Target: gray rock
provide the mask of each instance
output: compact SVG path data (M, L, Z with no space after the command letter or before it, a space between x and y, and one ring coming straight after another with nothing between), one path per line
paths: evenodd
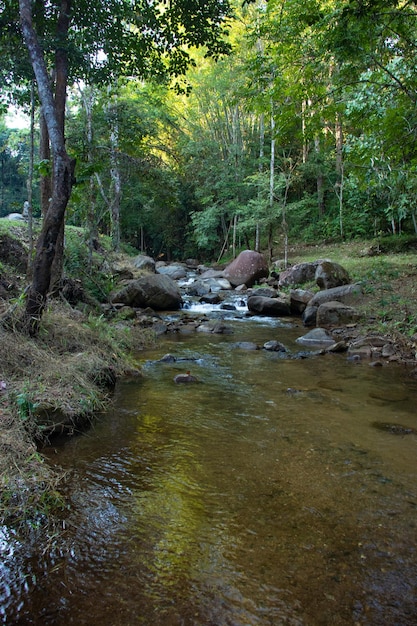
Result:
M202 303L206 303L211 304L213 305L218 304L221 302L221 298L218 293L208 293L199 298L199 302Z
M186 292L190 295L198 296L202 296L209 293L217 293L220 291L232 290L232 287L228 280L220 277L218 278L211 277L203 278L201 277L197 280L196 280L191 284L186 287Z
M198 332L216 334L233 334L233 331L230 326L225 325L222 321L210 320L211 321L204 322L197 327L196 330Z
M173 264L171 265L167 265L158 267L157 270L158 273L169 277L174 280L179 280L187 276L187 272L186 268L182 265L178 264Z
M11 213L6 216L6 219L13 221L24 221L25 219L23 215L18 213Z
M324 327L338 326L355 322L359 319L360 316L357 310L341 302L335 301L332 301L321 304L318 308L316 322L317 326Z
M222 278L223 276L223 270L220 270L208 269L203 272L201 272L201 276L199 276L203 279L208 278Z
M280 273L279 282L279 287L301 284L311 281L314 279L317 266L321 261L316 261L312 262L306 262L297 264L287 269Z
M302 320L304 325L308 327L315 326L317 317L318 306L314 306L309 303L304 311L302 315Z
M349 284L321 291L315 294L309 302L309 306L317 306L317 307L326 302L335 301L343 302L348 304L358 299L362 293L362 287L358 284Z
M306 346L314 346L318 347L320 346L324 347L335 344L334 338L331 335L326 329L320 328L315 328L302 337L297 338L296 342Z
M273 298L262 296L250 296L247 302L248 310L254 313L261 315L277 317L282 316L290 316L290 308L289 303L278 298Z
M247 341L248 342L239 342L236 344L236 347L241 349L250 351L259 350L259 346L256 343Z
M170 277L157 274L150 274L130 282L121 290L113 295L111 298L112 303L121 303L129 306L138 307L150 307L156 310L176 310L180 308L182 301L181 294L177 285Z
M291 313L297 315L301 315L306 309L307 305L314 295L312 291L300 289L294 289L290 291L290 307Z
M282 352L286 352L287 350L285 346L280 342L276 340L270 340L263 345L263 349L269 351Z
M330 261L323 261L316 267L315 280L320 289L325 289L325 290L348 284L350 283L350 278L348 272L340 264Z
M133 266L137 269L145 270L151 272L155 273L155 260L147 255L138 255L131 261Z

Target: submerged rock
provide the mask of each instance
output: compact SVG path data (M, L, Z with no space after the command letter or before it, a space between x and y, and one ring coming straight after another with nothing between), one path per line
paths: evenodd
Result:
M335 342L333 337L324 329L320 328L316 328L309 332L305 335L297 338L296 342L305 345L322 346L326 346L333 345Z
M388 432L395 435L400 435L417 434L417 432L414 428L401 425L402 424L389 423L376 421L372 423L372 426L380 430Z
M270 340L263 345L263 349L268 351L283 352L287 352L287 350L285 346L280 342L276 340Z
M191 374L189 370L185 373L179 374L174 377L174 381L176 384L187 383L195 383L199 382L198 378L192 375Z

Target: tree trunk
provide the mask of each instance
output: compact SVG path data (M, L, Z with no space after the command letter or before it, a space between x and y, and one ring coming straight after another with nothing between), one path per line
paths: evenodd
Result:
M335 132L336 146L336 173L338 178L336 184L336 191L339 201L339 227L341 238L344 239L343 207L343 198L344 176L343 147L343 129L341 119L339 113L336 116Z
M43 171L47 169L47 164L49 164L48 168L49 170L51 157L49 137L45 118L41 109L39 124L40 133L39 156L41 163L43 163L45 167L41 170L40 183L40 200L42 216L44 216L49 208L49 204L52 194L52 186L51 173Z
M258 194L258 203L260 207L262 200L262 184L261 180L263 171L264 147L265 137L265 132L264 113L261 113L259 123L259 158L258 171L259 175ZM260 242L260 224L258 220L256 224L255 241L255 251L260 252L261 245Z
M42 314L44 310L50 285L52 265L55 255L57 242L63 223L66 209L71 193L75 162L71 161L67 155L62 127L61 118L57 111L57 104L54 99L42 50L32 24L31 0L19 0L20 18L22 31L25 43L28 49L38 88L39 95L51 144L53 160L53 183L51 199L48 210L43 220L43 226L37 243L33 269L33 277L27 298L26 311L26 327L31 335L37 334ZM69 3L63 3L62 9L65 5L66 16L69 14ZM70 24L67 18L67 29Z
M110 218L112 246L115 251L119 251L120 247L120 222L121 186L121 179L119 159L119 129L117 105L117 93L111 93L110 86L108 92L109 98L108 115L110 127L110 176L111 180L110 209Z
M274 109L272 101L271 104L271 115L270 124L271 136L270 169L269 192L270 223L268 235L268 245L269 261L272 262L273 252L273 230L272 226L274 198L275 180L275 128Z
M57 26L57 47L55 55L55 100L58 123L63 137L65 137L65 111L67 95L68 69L68 56L66 44L66 40L69 27L70 0L61 0L61 3ZM50 287L50 292L55 293L60 289L63 271L64 257L65 219L62 219L59 230L56 244L54 258L52 263Z
M30 121L30 140L29 163L29 169L27 181L27 209L28 231L29 248L28 253L27 269L26 274L28 279L30 280L32 271L33 243L33 183L34 161L34 128L35 106L34 81L31 82L31 98Z
M88 270L91 271L93 259L94 242L98 237L98 230L96 216L96 184L95 177L92 173L89 182L87 221L88 237ZM92 120L94 97L94 93L93 88L80 88L80 94L86 116L86 129L87 151L87 161L90 165L93 161L93 125Z

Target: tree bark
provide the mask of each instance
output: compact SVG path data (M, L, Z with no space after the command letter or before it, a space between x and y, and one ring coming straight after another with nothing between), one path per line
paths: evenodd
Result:
M57 47L55 55L55 100L57 117L60 130L65 142L65 113L67 94L68 70L68 55L66 47L67 34L69 29L70 19L71 0L61 0L61 3L57 26ZM53 294L59 290L63 273L64 257L65 221L63 218L59 231L55 248L55 253L51 270L50 290Z
M270 223L268 234L268 251L269 261L272 262L273 252L273 230L272 226L275 185L275 130L274 107L272 100L271 101L271 109L270 126L271 136L270 159L269 194Z
M19 0L20 20L24 40L29 52L31 62L37 83L39 95L51 144L53 163L53 180L51 200L46 215L44 216L42 229L37 243L33 269L33 277L27 298L25 324L30 335L36 335L45 306L50 285L52 264L55 256L57 241L64 220L65 212L71 193L75 162L71 161L67 155L62 127L57 111L57 105L54 99L42 50L33 26L30 0Z
M27 209L28 235L29 245L27 267L26 275L29 281L31 279L33 250L34 249L33 242L33 185L34 163L34 145L35 119L35 105L34 82L32 79L31 88L31 97L30 120L30 140L29 163L29 168L27 182Z
M40 132L39 155L40 161L46 165L51 159L49 136L44 115L41 109L39 124ZM46 214L52 194L52 182L50 173L41 173L40 182L40 198L42 217Z
M339 225L340 235L343 240L344 236L343 209L344 172L343 151L343 129L340 114L336 114L335 132L336 144L336 168L337 180L335 188L339 203Z
M260 207L262 200L262 186L261 179L263 171L264 148L265 136L265 128L264 113L261 113L259 121L259 156L258 171L259 175L258 194L258 203ZM255 251L260 252L261 245L260 240L260 224L259 219L256 224L255 235Z

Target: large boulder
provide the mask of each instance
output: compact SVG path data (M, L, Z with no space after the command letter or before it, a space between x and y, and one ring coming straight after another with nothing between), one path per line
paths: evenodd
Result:
M306 308L308 303L314 295L311 291L300 289L292 289L290 292L290 303L291 313L297 315L302 315Z
M133 266L137 269L144 270L155 273L155 261L153 258L146 255L138 255L131 261Z
M185 266L177 263L177 264L166 265L157 267L157 272L164 275L168 276L174 280L181 280L187 276L187 271Z
M188 295L195 296L202 296L208 293L217 293L224 290L231 290L232 288L230 282L223 278L210 278L202 279L202 278L195 281L186 287L186 291Z
M315 294L308 304L308 306L317 306L317 307L326 302L335 301L343 302L347 304L357 300L362 294L362 287L358 284L348 284L321 291Z
M297 264L280 273L279 280L279 287L298 285L304 284L314 279L317 267L320 261L316 261L312 262L305 262Z
M307 304L306 308L305 309L302 314L302 321L305 326L309 327L316 326L316 325L318 306Z
M224 269L223 276L235 287L244 284L249 287L251 286L260 279L268 276L269 272L268 266L263 255L257 252L249 250L245 250L239 254L237 258Z
M320 289L326 290L350 283L350 278L347 270L337 263L330 261L323 261L316 267L315 280Z
M13 221L24 221L24 219L25 219L23 215L18 213L11 213L6 216L6 219Z
M181 294L177 285L170 277L159 274L149 274L130 282L122 289L113 295L111 299L112 303L120 303L134 307L150 307L156 310L176 310L180 308L182 303Z
M359 314L357 310L341 302L335 301L331 301L321 304L318 308L316 322L317 326L322 327L329 327L342 325L356 322L359 318Z
M256 295L248 298L247 302L248 310L253 313L261 315L277 317L282 316L290 316L290 306L287 302L278 298L274 298L263 296L256 296Z

